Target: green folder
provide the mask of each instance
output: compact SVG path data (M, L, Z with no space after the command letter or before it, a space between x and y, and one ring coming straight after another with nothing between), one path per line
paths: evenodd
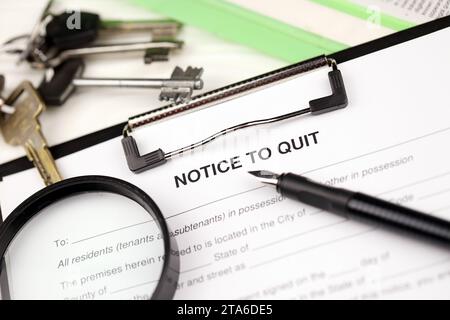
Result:
M186 24L196 26L211 32L223 38L252 47L262 52L289 62L299 61L323 54L329 54L344 49L349 46L336 41L290 25L244 8L224 0L131 0L151 10L180 21ZM363 19L368 19L370 14L365 7L346 0L309 0L327 7ZM385 14L380 13L380 23L385 27L398 31L413 26L413 24Z

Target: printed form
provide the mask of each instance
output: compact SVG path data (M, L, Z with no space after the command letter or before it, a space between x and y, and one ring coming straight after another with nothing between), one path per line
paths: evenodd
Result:
M58 160L57 164L65 178L91 174L117 177L133 183L149 194L159 206L178 244L181 267L176 299L341 299L450 298L450 253L447 249L371 225L356 222L283 198L272 189L259 184L247 170L266 169L276 172L295 172L334 186L350 188L450 219L450 153L448 149L450 137L450 113L447 76L450 72L450 46L443 45L450 35L449 28L340 65L349 97L349 106L345 109L318 116L305 116L272 125L235 132L197 151L169 161L164 165L136 175L128 171L119 137ZM106 247L111 248L106 254L115 256L118 243L130 241L139 246L146 246L142 217L106 220L98 225L96 235L89 227L93 222L81 214L85 227L75 231L60 221L41 228L41 235L30 239L38 249L27 252L28 262L39 263L39 268L27 269L20 257L10 254L8 276L12 296L27 284L20 280L22 274L39 272L46 281L33 283L35 288L44 283L54 298L77 299L147 298L151 286L148 281L139 283L125 264L113 273L102 255L91 255L92 259L74 266L59 262ZM192 143L230 125L285 113L305 107L310 100L329 93L327 70L323 69L276 85L198 112L191 113L141 129L134 135L143 154L159 147L166 151ZM5 178L0 187L2 211L5 217L26 198L43 187L36 170L29 170ZM121 208L112 201L110 207L112 218ZM37 290L28 292L27 299L40 297ZM144 249L140 260L153 262ZM56 248L55 241L65 239L67 245ZM145 262L135 268L146 268Z

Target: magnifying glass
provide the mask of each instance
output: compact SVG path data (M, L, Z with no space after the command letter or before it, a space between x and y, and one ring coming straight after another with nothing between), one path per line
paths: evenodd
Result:
M168 227L161 212L155 203L144 191L125 181L110 177L100 176L84 176L64 180L49 186L31 196L12 212L0 226L0 254L1 260L0 275L1 299L172 299L175 292L179 274L179 261L175 239L170 236Z

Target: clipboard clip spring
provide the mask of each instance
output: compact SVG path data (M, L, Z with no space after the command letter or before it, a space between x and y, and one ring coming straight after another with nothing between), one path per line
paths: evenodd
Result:
M154 115L161 111L158 109L147 114L152 114L152 121L144 121L137 125L133 125L129 122L123 132L122 144L129 169L135 173L139 173L161 165L165 163L170 159L176 156L203 146L214 141L219 137L238 130L268 124L285 120L305 114L318 115L344 108L348 105L348 100L342 75L335 60L324 56L287 67L274 72L227 87L210 92L213 97L220 93L219 98L223 101L226 94L227 90L235 90L231 93L234 97L244 91L248 91L262 85L257 81L264 81L269 84L267 77L275 77L273 82L292 76L293 74L286 71L290 68L296 68L296 74L314 70L327 65L333 69L328 74L331 90L331 94L327 96L309 101L309 107L275 117L246 122L222 130L202 140L192 144L167 153L160 149L156 150L141 156L136 141L130 134L132 129L176 114L184 112L197 107L202 104L205 106L212 101L208 101L208 94L195 98L185 106L180 105L172 111L166 112L173 106L169 105L160 109L164 111L163 116L158 117ZM243 83L247 88L240 92L236 91L236 86L241 88ZM287 76L281 77L278 73L283 73ZM250 85L252 81L256 83L252 86Z

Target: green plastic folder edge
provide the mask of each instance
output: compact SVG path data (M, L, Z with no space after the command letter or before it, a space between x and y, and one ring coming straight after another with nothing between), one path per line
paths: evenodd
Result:
M371 17L373 13L369 11L367 7L365 6L354 3L349 0L308 0L322 5L348 14L361 19L367 20ZM399 31L415 26L415 24L395 17L384 13L380 12L380 24L385 27L397 31Z
M244 8L224 0L131 0L144 7L187 24L199 27L225 39L240 43L291 63L311 58L323 54L330 54L345 49L347 45L287 24ZM364 7L356 5L347 1L337 0L310 0L332 8L362 18L367 19L369 15ZM395 30L407 28L410 24L389 16L381 15L381 23Z
M322 54L327 54L346 49L346 45L289 25L259 14L222 0L131 0L147 8L190 25L193 25L211 32L225 39L240 43L289 62L294 62L306 59Z

